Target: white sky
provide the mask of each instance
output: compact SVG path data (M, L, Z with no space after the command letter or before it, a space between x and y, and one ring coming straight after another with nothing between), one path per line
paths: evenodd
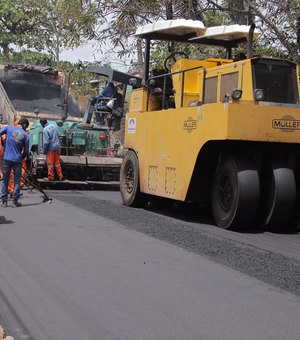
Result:
M66 50L60 53L60 60L65 61L69 61L75 63L79 61L86 61L90 62L101 61L105 63L110 63L112 68L116 69L120 71L126 72L129 66L130 60L126 62L127 66L124 66L124 61L116 59L116 57L113 52L110 57L106 55L104 56L100 51L96 51L96 49L92 42L87 43L73 50Z
M103 58L100 53L95 52L92 43L87 44L83 45L82 46L73 50L66 50L61 53L60 58L61 60L73 62L84 61L90 61L88 62L98 61L102 59Z

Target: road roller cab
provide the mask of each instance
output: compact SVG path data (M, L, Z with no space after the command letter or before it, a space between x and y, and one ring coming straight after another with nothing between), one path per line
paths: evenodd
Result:
M133 90L128 113L126 117L125 146L129 150L122 164L120 180L123 203L129 206L143 206L152 198L163 197L173 200L210 204L216 224L223 228L236 228L264 226L286 226L298 223L297 219L300 143L299 67L291 61L269 58L252 58L251 41L259 36L254 27L235 25L204 28L201 22L181 19L147 25L138 29L136 35L146 40L144 85ZM157 76L150 76L149 68L151 39L220 46L225 48L226 58L189 59L180 52L171 55L165 60L166 72ZM233 59L230 51L243 42L248 42L248 57Z

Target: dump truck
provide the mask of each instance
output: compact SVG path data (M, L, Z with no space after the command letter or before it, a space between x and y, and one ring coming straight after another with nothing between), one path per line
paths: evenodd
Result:
M259 35L254 26L234 25L205 28L200 21L178 19L150 24L138 28L135 35L145 41L145 60L143 86L132 91L125 127L125 146L128 150L121 167L120 188L123 204L134 207L145 207L150 198L186 202L209 206L216 225L224 229L263 228L290 228L299 224L300 136L299 72L297 64L287 60L253 56L252 43ZM170 41L184 45L190 43L200 46L216 46L224 49L224 58L190 59L179 51L172 54L165 61L166 69L158 75L150 74L150 49L152 41ZM243 42L247 47L247 55L233 56L233 50Z
M132 77L124 73L105 67L95 66L86 68L86 71L103 77L107 83L105 88L111 90L105 92L106 96L100 93L97 97L88 97L88 103L83 116L79 121L73 117L55 120L48 119L48 122L56 127L60 134L60 156L63 173L66 180L62 185L71 184L95 184L103 182L118 182L122 160L122 136L124 132L120 132L122 119L124 115L124 105L127 88ZM43 130L37 118L30 131L31 170L40 183L53 184L57 185L62 183L55 181L48 182L47 177L46 157L43 154ZM114 84L118 84L120 88L118 92ZM136 78L136 82L141 83L141 79Z

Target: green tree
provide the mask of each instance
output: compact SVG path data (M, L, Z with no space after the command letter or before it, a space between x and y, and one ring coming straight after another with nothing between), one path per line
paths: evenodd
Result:
M122 59L131 55L136 51L137 53L137 64L141 66L143 64L142 43L139 39L131 39L138 26L153 22L159 20L167 20L179 18L194 19L202 19L202 12L201 1L193 0L184 0L180 1L174 0L121 0L117 1L113 0L96 0L99 8L99 28L97 38L99 50L103 51L109 42L111 49L116 51L117 57ZM172 44L166 47L168 50L172 50Z
M60 54L62 49L75 48L77 47L86 41L94 37L94 31L97 21L97 16L96 7L92 4L78 0L41 0L45 5L45 12L41 19L39 35L40 43L38 47L40 50L45 49L56 59L58 68L60 64Z
M288 0L284 1L278 0L232 0L222 1L221 5L218 1L207 0L207 2L210 7L227 13L231 23L237 23L237 16L240 18L244 18L244 23L251 23L255 21L256 25L261 32L260 42L261 46L268 46L268 49L263 49L274 55L274 50L278 56L286 54L288 58L296 62L300 63L300 44L298 32L300 27L297 25L300 15L300 0Z
M277 49L283 53L287 54L288 58L296 62L300 63L300 47L297 38L299 38L297 34L299 28L297 24L300 16L300 0L285 0L287 1L272 0L268 1L264 0L256 0L256 4L253 8L253 12L258 19L258 26L261 27L262 37L263 44Z
M32 45L32 37L37 32L37 28L40 15L43 10L38 3L40 1L32 0L30 2L27 0L20 0L16 2L15 0L1 0L0 5L0 46L4 56L7 61L9 60L9 56L10 46L15 45L23 46L24 45Z
M57 61L57 66L59 66L61 49L66 48L73 48L78 46L88 39L91 39L94 35L94 29L97 22L97 15L96 6L89 1L75 0L1 0L0 5L0 46L5 57L8 61L10 48L15 46L33 48L39 51L46 51L52 55Z

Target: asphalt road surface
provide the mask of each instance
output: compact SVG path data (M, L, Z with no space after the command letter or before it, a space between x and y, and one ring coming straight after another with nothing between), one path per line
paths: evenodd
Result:
M22 199L23 206L19 208L0 208L0 322L14 339L59 340L170 340L271 339L300 340L300 238L299 231L289 233L264 231L236 233L214 227L210 215L181 205L169 210L149 208L145 209L135 209L122 206L119 191L51 191L52 203L42 203L41 194L26 190Z

